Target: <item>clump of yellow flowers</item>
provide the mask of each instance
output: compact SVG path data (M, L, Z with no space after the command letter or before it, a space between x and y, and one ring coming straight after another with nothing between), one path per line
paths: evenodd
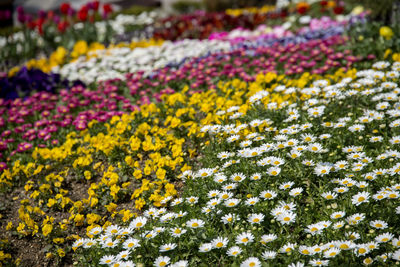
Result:
M245 13L258 13L265 14L272 11L276 10L276 7L272 5L265 5L261 7L252 7L244 8L232 9L228 9L224 12L228 15L235 16L239 16Z

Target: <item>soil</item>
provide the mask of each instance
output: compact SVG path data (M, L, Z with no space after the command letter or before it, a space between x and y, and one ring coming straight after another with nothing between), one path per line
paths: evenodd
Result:
M18 227L19 221L18 211L20 207L20 201L29 198L23 187L13 188L13 192L0 194L1 211L0 226L0 239L7 239L9 246L5 253L11 253L13 262L14 260L19 259L19 266L24 267L40 267L44 266L48 267L59 266L73 266L71 254L69 253L64 257L62 262L56 262L52 259L47 259L46 256L49 247L47 242L40 238L29 236L24 237L20 236L14 231L6 231L5 228L8 222L11 221L14 227ZM66 187L69 189L69 196L73 201L87 197L87 190L90 186L90 182L86 183L81 183L71 179ZM56 223L69 218L70 214L65 211L58 211L56 212L47 212L46 215L53 217L55 223ZM76 234L83 236L85 233L85 229L77 229ZM31 205L35 205L32 201Z

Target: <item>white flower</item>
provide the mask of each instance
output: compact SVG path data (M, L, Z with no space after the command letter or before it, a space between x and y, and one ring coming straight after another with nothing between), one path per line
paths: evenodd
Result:
M241 248L237 246L232 246L234 247L229 248L226 255L235 257L242 253L242 249Z
M187 227L192 228L194 229L203 227L205 223L203 220L197 219L192 219L188 221L187 220L186 225Z
M285 209L285 211L279 214L276 218L280 223L285 224L289 224L295 222L296 216L296 214L290 211L286 211Z
M329 174L331 169L331 166L318 164L315 168L314 170L315 174L319 176L323 176Z
M348 131L355 132L359 132L364 130L365 128L365 126L361 124L355 124L348 128L350 130Z
M309 262L312 266L328 266L329 264L329 260L314 259Z
M343 211L337 211L339 212L335 212L331 214L330 218L333 219L339 219L344 217L346 213Z
M277 193L271 190L265 190L267 191L262 191L259 196L264 199L274 199L277 195Z
M294 197L298 196L299 195L303 192L303 188L293 188L293 189L289 191L289 195L293 196Z
M207 243L200 245L199 250L199 252L203 252L202 253L211 251L213 249L213 245L210 243Z
M254 257L251 257L247 259L240 264L240 267L259 267L261 266L261 262L258 258Z
M257 197L252 197L248 199L247 199L245 203L246 203L247 206L253 206L257 203L259 202L259 198Z
M234 214L229 213L229 214L224 215L221 219L221 221L225 224L231 223L237 220L238 216Z
M211 241L211 245L212 244L214 248L222 248L226 247L227 243L228 245L229 239L227 238L219 237L214 239Z
M131 221L130 226L130 227L135 228L141 228L145 226L147 222L147 218L145 217L139 217L135 218L135 219Z
M295 262L297 263L292 263L287 266L289 267L304 267L304 263L300 262Z
M231 176L231 180L234 182L240 182L244 180L245 178L246 180L246 176L244 174L240 173L236 173L232 175Z
M381 243L385 243L393 239L394 237L394 235L390 233L385 233L378 235L375 239L376 242Z
M169 244L162 245L160 246L159 251L161 252L165 252L175 249L177 245L174 243L167 243Z
M337 248L331 248L327 250L326 250L323 255L324 255L325 258L332 258L336 256L340 253L340 250Z
M261 254L263 255L261 255L264 260L266 260L275 259L275 258L277 254L277 252L273 251L266 251Z
M224 205L227 207L234 207L238 205L240 201L241 200L234 198L233 198L226 200L224 203Z
M248 220L249 223L254 224L259 224L263 221L265 216L262 214L250 214Z
M254 240L254 235L252 233L246 232L245 233L239 234L236 238L236 243L238 244L242 244L246 245L253 242Z
M140 241L137 239L133 238L129 237L131 238L126 239L123 244L123 246L125 249L129 249L132 250L140 246Z
M177 227L175 228L170 229L170 232L173 237L178 237L182 235L187 232L187 230Z
M116 260L115 256L111 255L106 255L104 256L100 259L99 264L108 265L110 265L116 261Z
M368 202L368 200L370 196L371 195L367 192L362 192L358 193L352 197L352 204L356 205L357 206L363 203Z
M278 167L270 167L267 171L268 175L272 176L276 176L280 174L279 173L281 172L281 169Z
M92 235L97 235L101 233L102 232L102 228L100 227L95 227L91 229L89 233Z
M187 203L191 204L195 204L197 203L199 198L194 196L190 196L192 197L187 197L186 199Z
M181 261L175 262L175 263L170 266L172 267L187 267L188 265L188 261L184 260L179 260Z
M388 227L388 225L385 221L379 220L375 220L370 222L370 226L375 228L378 229L384 229Z
M395 251L392 256L392 260L393 259L397 261L400 261L400 249L399 249Z
M349 224L351 225L355 225L359 223L360 222L365 219L365 215L363 214L358 213L354 214L350 216L346 219Z
M158 267L162 267L167 266L170 262L170 258L166 256L159 256L155 261L153 265Z
M294 184L294 182L288 182L281 184L279 187L279 189L284 190L291 188Z
M273 234L267 234L269 235L265 235L261 236L261 240L260 242L264 245L277 239L277 235Z

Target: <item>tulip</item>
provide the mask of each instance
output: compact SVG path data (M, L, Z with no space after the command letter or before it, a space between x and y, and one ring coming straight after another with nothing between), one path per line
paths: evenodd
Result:
M62 3L60 7L60 10L62 14L67 15L68 15L71 8L70 4L68 3Z
M113 10L112 11L112 6L109 4L104 4L103 7L103 11L104 17L107 17Z
M86 6L83 6L78 12L77 16L80 21L86 21L87 19L88 14L88 10Z

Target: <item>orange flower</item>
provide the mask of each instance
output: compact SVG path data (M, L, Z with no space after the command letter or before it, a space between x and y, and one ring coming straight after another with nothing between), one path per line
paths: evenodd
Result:
M297 12L300 14L304 14L310 9L310 5L308 3L304 2L299 2L296 6Z

